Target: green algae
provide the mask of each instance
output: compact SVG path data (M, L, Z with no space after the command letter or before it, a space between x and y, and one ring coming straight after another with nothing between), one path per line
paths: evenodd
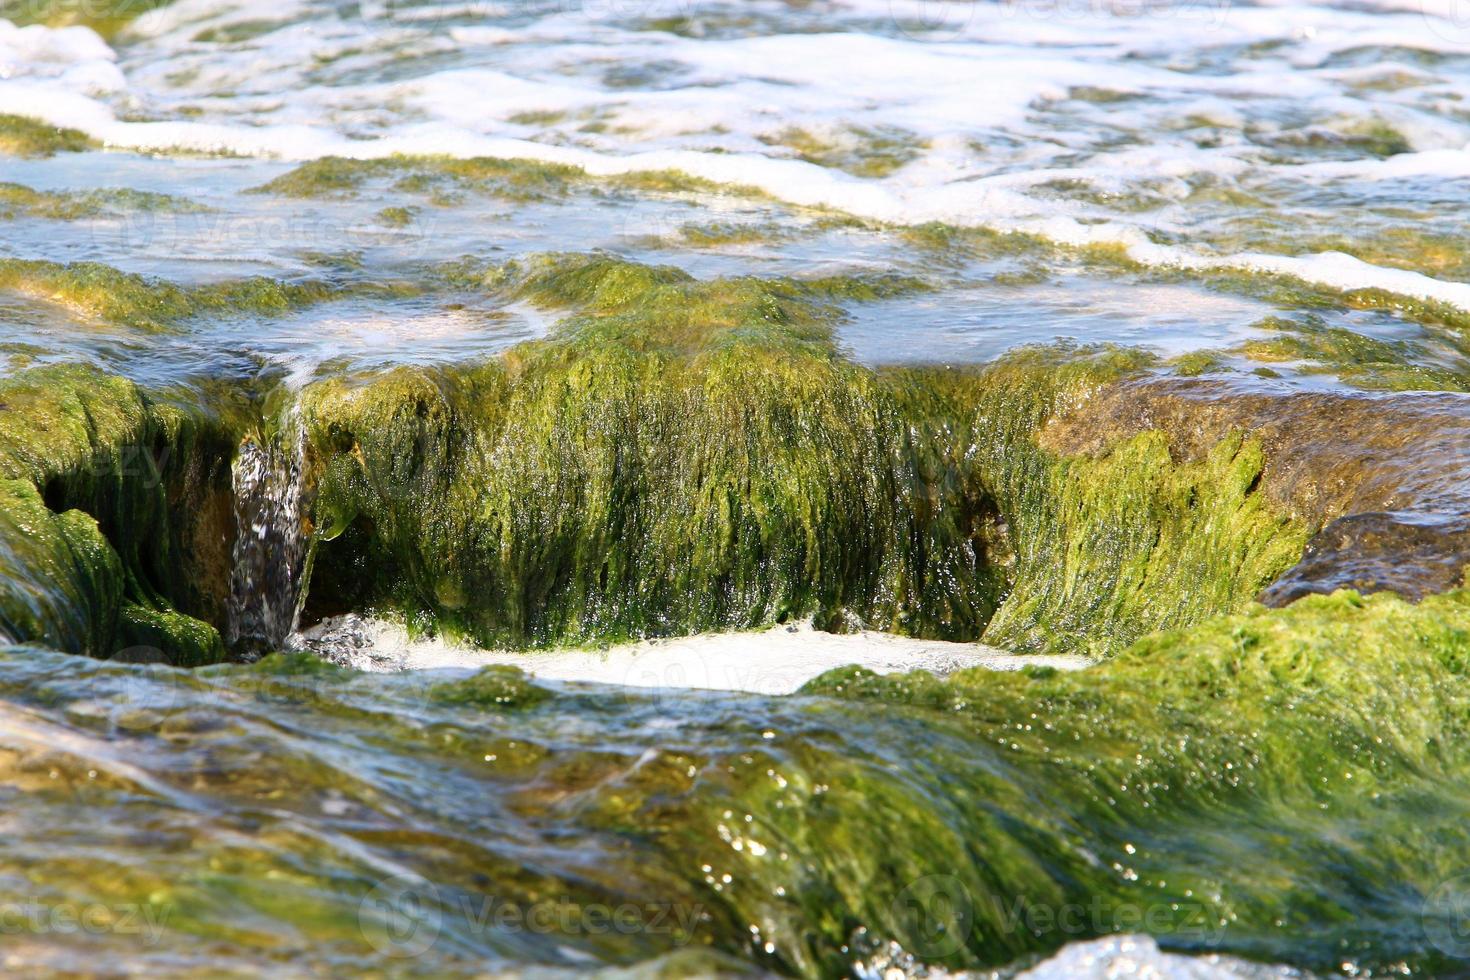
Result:
M170 954L208 937L211 953L306 967L415 952L414 968L438 976L483 974L487 963L635 963L685 948L698 964L732 955L774 975L833 976L897 955L897 966L984 969L1025 964L1067 942L1141 930L1181 953L1223 953L1325 973L1457 975L1467 960L1454 931L1462 910L1435 896L1462 874L1468 831L1453 816L1469 798L1470 593L1439 595L1419 604L1342 592L1145 637L1090 670L884 675L847 667L815 679L792 699L535 684L506 667L448 679L353 674L298 653L188 674L105 665L62 666L43 653L4 651L0 686L52 732L119 739L131 768L66 754L47 760L55 776L7 768L31 812L89 815L86 861L49 820L20 821L0 848L0 867L29 869L82 899L151 900L173 911L157 941ZM431 907L434 944L385 947L359 918L376 891L408 884L408 897ZM544 931L494 928L467 912L488 896L516 911L556 901L567 913ZM628 903L682 912L667 929L594 930L587 911ZM146 834L115 816L143 796L164 802ZM28 863L27 851L49 838L45 868Z
M124 604L120 610L118 644L127 648L143 647L162 651L170 664L182 667L192 667L223 662L227 657L220 633L214 626L171 609L156 609L134 604Z
M65 127L57 127L33 118L9 114L0 114L0 154L28 157L50 157L59 152L79 152L94 148L98 145L83 132Z
M1154 363L1138 351L1026 352L986 369L870 371L840 357L832 331L845 305L925 286L904 278L696 279L681 270L592 255L543 255L487 269L465 264L444 274L522 300L571 310L546 341L529 343L481 367L400 370L314 383L298 399L311 450L318 546L312 600L324 611L370 607L396 610L419 628L447 630L492 645L536 645L750 627L810 616L829 628L867 627L952 639L986 638L1023 650L1111 650L1143 633L1239 608L1300 556L1306 530L1278 516L1257 492L1263 461L1258 445L1233 437L1202 463L1176 463L1162 434L1140 436L1099 459L1063 459L1040 444L1045 422L1095 389Z
M8 590L0 604L6 632L16 642L43 642L60 649L105 657L127 646L157 646L175 661L192 664L220 659L224 651L215 627L177 611L184 609L215 622L223 622L231 514L228 464L235 443L226 421L203 408L184 410L166 403L154 404L130 382L79 366L57 366L24 371L0 384L0 477L7 487L9 524L2 532Z
M933 635L975 638L994 603L998 578L981 556L988 531L985 501L954 499L964 488L928 485L905 453L909 436L890 393L874 375L836 356L830 326L841 310L827 298L858 287L830 280L810 289L789 280L694 280L681 271L595 256L551 256L495 270L492 287L548 305L574 307L552 341L519 347L500 361L471 370L399 370L375 377L319 383L302 394L301 411L321 461L315 524L337 540L319 552L314 582L367 581L367 593L337 598L348 605L386 603L491 644L542 644L751 626L805 616L841 617Z
M171 195L125 188L104 189L80 192L38 191L20 184L0 182L0 219L13 219L19 217L33 217L69 221L111 216L124 213L146 212L200 213L210 209L195 202Z
M1470 278L1470 253L1462 236L1432 231L1419 226L1386 228L1352 236L1312 236L1300 242L1288 242L1295 253L1310 253L1332 251L1342 252L1374 265L1419 272L1435 277L1463 281Z
M1020 350L969 376L954 371L971 424L966 433L978 477L1002 515L1015 556L1006 599L983 634L988 643L1026 652L1080 651L1100 655L1150 631L1184 624L1243 607L1301 556L1308 529L1279 513L1258 491L1265 460L1259 446L1238 433L1222 440L1202 462L1175 461L1166 433L1150 431L1113 445L1095 458L1069 457L1048 449L1045 430L1053 418L1084 405L1091 393L1154 365L1153 356L1137 350L1105 348L1071 350L1052 347Z
M805 692L856 700L880 711L894 704L927 709L991 748L995 774L957 789L945 812L973 813L968 861L957 851L851 813L842 840L864 825L888 836L871 854L906 855L897 877L887 867L823 868L870 927L923 950L934 940L920 932L926 910L866 898L854 885L866 871L872 894L888 896L927 873L957 876L968 918L945 963L977 966L1119 926L1109 916L1070 933L1055 920L1036 933L1005 918L1007 908L1101 904L1105 910L1155 908L1159 916L1146 927L1168 945L1195 950L1213 948L1320 969L1401 968L1401 962L1430 973L1453 966L1455 950L1426 942L1425 928L1449 928L1455 910L1426 902L1438 884L1462 872L1463 828L1431 831L1417 822L1429 800L1464 801L1466 789L1464 673L1470 665L1470 596L1462 592L1434 597L1415 607L1387 594L1365 598L1346 592L1144 638L1093 671L1025 676L965 671L944 682L923 673L889 678L850 668L811 682ZM750 884L741 892L759 921L779 921L763 889L774 877L763 863L726 853L724 863ZM763 829L791 827L793 814L743 799ZM870 786L847 784L856 797ZM885 781L870 770L864 783Z
M516 667L495 665L482 668L468 679L438 683L429 688L428 695L433 701L464 706L470 705L497 710L530 707L552 696L551 692L531 682L523 671Z
M341 284L317 279L291 281L259 277L184 287L164 280L136 275L96 262L59 263L43 260L0 259L0 288L54 303L81 314L144 330L166 331L188 318L206 313L277 315L327 300L374 292L410 296L416 288L408 284L363 282Z
M790 127L763 140L769 145L783 147L794 153L797 159L824 167L842 170L856 177L875 178L887 177L918 157L928 144L911 132L896 127L882 126L874 127L848 126L834 132L819 134L800 127Z
M34 484L24 480L7 479L0 482L0 560L5 570L0 582L0 623L10 642L38 642L64 650L101 656L114 652L123 577L120 560L99 531L95 521L75 509L58 515L47 508Z
M377 217L380 223L392 227L406 227L412 224L416 209L401 207L390 207L379 210Z
M986 639L1018 649L1107 652L1146 632L1237 609L1299 557L1306 530L1278 516L1256 492L1264 462L1258 445L1233 437L1205 461L1176 462L1162 433L1141 435L1093 459L1060 457L1043 446L1046 422L1101 386L1152 366L1148 356L1129 351L1032 351L977 370L872 371L849 362L837 350L834 329L848 306L929 288L903 275L696 279L681 270L594 253L540 255L493 267L467 262L439 270L446 282L567 311L550 336L471 367L411 368L321 381L296 396L277 391L261 425L233 420L224 428L280 439L279 417L294 403L308 432L314 608L324 612L376 608L398 612L416 629L447 631L489 645L540 645L752 627L812 616L824 628L868 627L946 639ZM13 262L0 264L16 283L110 319L159 330L202 311L249 308L269 313L334 295L326 283L255 280L186 289L106 268ZM176 606L218 624L220 597L186 596L172 586L129 592L133 604L163 615ZM155 582L104 515L88 502L135 580ZM187 408L162 405L146 415L190 428ZM234 455L214 424L210 460ZM161 631L169 621L132 616L132 629ZM34 457L53 467L60 447L45 446ZM156 513L138 526L169 527L169 515ZM209 520L228 521L216 494Z
M733 196L764 200L770 196L752 187L722 184L675 170L640 171L597 178L578 166L523 159L479 157L417 156L400 155L373 159L327 157L309 161L251 190L255 193L298 198L352 198L361 194L368 181L390 181L395 191L425 196L433 204L444 206L455 204L460 193L475 193L522 203L560 199L575 191L597 192L618 191L647 194Z
M708 222L704 223L686 223L679 228L678 239L681 244L696 248L710 248L734 245L781 242L792 237L795 232L790 227L776 222L745 223L741 222Z
M350 197L358 194L369 180L392 179L397 190L421 194L469 191L516 201L533 201L564 196L585 173L579 168L527 160L417 156L398 156L381 159L356 159L328 157L307 162L253 190L257 193L299 198Z
M1292 321L1274 316L1256 326L1279 332L1275 337L1244 343L1238 352L1250 360L1266 363L1313 362L1296 368L1304 373L1328 373L1355 387L1371 390L1431 390L1470 391L1470 376L1465 371L1439 366L1423 344L1410 341L1392 341L1373 338L1342 328L1327 327L1318 317Z

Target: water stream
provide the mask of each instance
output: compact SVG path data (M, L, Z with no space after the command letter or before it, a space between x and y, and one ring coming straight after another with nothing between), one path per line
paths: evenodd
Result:
M308 538L302 527L307 519L303 504L303 458L305 438L299 422L289 426L288 447L249 439L242 443L232 470L236 532L232 555L228 642L237 649L258 652L285 649L289 637L295 632L301 607L303 579L307 570Z

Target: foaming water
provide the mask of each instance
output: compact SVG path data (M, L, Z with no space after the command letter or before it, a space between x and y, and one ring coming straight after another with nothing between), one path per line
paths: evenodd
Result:
M854 664L881 674L923 670L942 676L959 669L1018 670L1029 667L1080 669L1091 662L1080 656L1022 656L982 644L921 640L868 631L842 635L815 630L810 623L778 626L761 632L714 634L619 645L603 650L489 651L428 639L412 639L402 628L382 621L349 616L326 621L293 638L293 643L341 665L374 672L506 665L518 667L538 678L668 690L707 689L781 695L794 693L806 682L830 670Z
M303 527L305 512L302 505L304 432L298 422L289 424L284 446L249 439L242 444L232 472L237 536L233 545L228 637L231 646L246 651L280 650L296 627L307 564L308 540Z
M121 148L198 150L290 159L423 153L531 158L577 164L599 174L673 168L721 182L754 186L780 199L903 224L937 220L1035 232L1065 244L1121 244L1136 261L1194 268L1234 267L1294 275L1337 288L1370 285L1467 307L1470 285L1429 265L1404 269L1332 254L1332 235L1391 231L1407 219L1402 203L1378 202L1381 187L1394 187L1446 234L1464 233L1460 218L1427 205L1470 175L1470 128L1457 107L1470 93L1470 38L1453 10L1434 5L1210 4L939 4L854 0L809 5L696 3L679 0L598 4L338 4L305 0L264 16L249 4L184 0L142 16L112 49L83 29L13 31L3 39L13 66L0 88L0 111L39 112ZM1248 232L1222 227L1243 206L1284 218ZM1435 177L1437 190L1416 192L1406 181Z

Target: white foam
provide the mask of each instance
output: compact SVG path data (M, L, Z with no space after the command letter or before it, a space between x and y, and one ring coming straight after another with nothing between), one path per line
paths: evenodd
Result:
M181 0L140 18L117 53L86 28L0 27L0 111L33 115L85 131L112 147L217 152L300 161L328 155L379 157L400 153L498 156L578 165L599 176L672 168L717 182L752 186L783 200L898 224L938 221L1043 235L1064 244L1122 244L1133 259L1149 265L1260 270L1338 288L1373 287L1470 308L1467 285L1327 255L1215 254L1189 240L1199 222L1189 182L1207 177L1248 188L1294 182L1327 188L1344 200L1322 233L1360 234L1367 218L1350 203L1373 185L1408 179L1470 180L1470 73L1462 62L1390 65L1353 54L1374 45L1450 55L1470 52L1470 29L1443 0L1388 0L1351 10L1294 0L1262 4L1115 4L1084 0L939 5L921 0L827 0L802 13L762 0L735 7L699 0L612 0L535 8L493 3L339 5L322 0L297 0L271 9L272 28L236 33L228 44L195 40L261 18L244 0ZM868 179L797 159L782 136L794 124L837 144L862 142L855 129L910 142L917 159L888 176ZM1082 181L1116 194L1141 185L1173 202L1160 210L1127 211L1045 193L1054 180ZM1293 162L1271 152L1269 140L1305 132L1349 150ZM1351 151L1353 135L1391 124L1414 151L1387 158ZM637 18L676 15L709 27L701 37L632 28ZM1102 101L1072 98L1089 87L1122 94ZM747 30L721 31L731 17L752 19Z
M1117 935L1067 945L1050 958L1018 975L1016 980L1169 980L1281 980L1310 977L1306 972L1287 966L1260 964L1221 955L1183 955L1161 951L1154 939L1145 935Z
M809 624L776 627L758 632L712 634L619 645L606 650L488 651L431 640L412 640L402 628L384 621L349 618L330 622L308 633L305 643L359 669L379 671L477 667L499 664L517 666L540 678L648 688L731 690L773 695L791 694L816 676L839 667L856 664L881 674L919 670L942 674L971 667L1013 671L1029 665L1078 670L1090 661L1076 656L1021 656L980 644L919 640L868 631L840 636L816 630Z

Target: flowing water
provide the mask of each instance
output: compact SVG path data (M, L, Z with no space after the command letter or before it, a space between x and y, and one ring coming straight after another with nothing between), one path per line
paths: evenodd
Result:
M284 448L248 441L241 445L233 470L236 534L232 555L232 573L228 634L231 644L261 651L281 650L296 629L307 559L307 543L302 528L305 511L302 505L304 436L298 428Z
M605 970L943 976L969 966L1034 977L1390 975L1465 971L1470 765L1457 745L1461 688L1450 637L1437 647L1452 679L1365 723L1347 693L1333 715L1310 683L1213 723L1163 713L1169 737L1134 739L1083 694L923 702L923 681L882 703L811 678L847 664L975 678L978 667L1043 682L1093 661L1078 654L1023 658L976 644L798 627L527 654L474 649L383 610L358 609L330 580L308 605L312 536L408 532L349 515L342 526L312 526L309 484L333 476L309 457L307 423L286 403L403 366L464 368L523 353L572 329L538 296L484 285L549 253L605 253L710 278L861 282L833 299L836 350L862 367L974 367L1030 344L1115 345L1149 352L1145 375L1207 379L1221 400L1313 398L1312 439L1345 438L1387 469L1353 500L1374 519L1464 533L1470 460L1460 435L1470 377L1470 17L1454 0L468 0L183 0L113 4L0 0L0 371L82 362L226 417L247 403L254 420L231 458L214 546L228 569L219 625L237 660L291 647L293 654L184 672L133 655L99 662L27 645L0 652L0 958L8 970L49 974L545 974ZM393 480L440 491L438 415L419 400L417 443L393 457ZM1290 504L1327 521L1348 477L1290 472ZM8 115L75 130L63 152L26 146ZM1319 738L1329 747L1294 769L1263 750ZM363 434L326 425L311 434L362 460ZM169 489L169 506L209 515L215 498ZM1096 806L1129 799L1128 778L1147 799L1126 821ZM1422 549L1458 577L1466 543ZM1252 772L1249 803L1228 797L1238 767ZM458 611L466 598L434 580L434 600ZM427 507L419 529L459 547ZM470 440L446 458L493 454ZM351 492L382 491L373 470Z

